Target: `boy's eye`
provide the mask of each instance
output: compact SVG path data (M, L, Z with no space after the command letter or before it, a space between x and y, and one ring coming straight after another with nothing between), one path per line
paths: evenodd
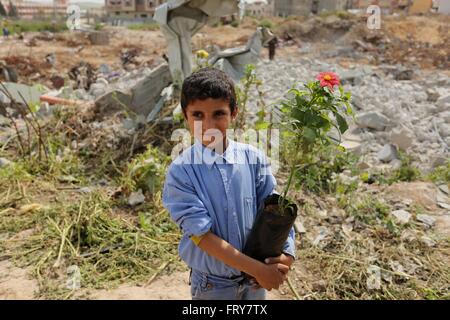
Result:
M201 118L202 117L202 113L200 112L196 112L192 113L192 116L196 118Z
M217 117L219 117L227 114L223 111L218 111L213 114Z

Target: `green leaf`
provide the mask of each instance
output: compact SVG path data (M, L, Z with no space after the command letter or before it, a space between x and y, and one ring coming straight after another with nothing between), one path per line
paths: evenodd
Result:
M308 127L306 127L303 132L303 138L309 143L313 143L315 140L317 136L315 131L312 129Z
M255 123L255 129L258 130L263 130L268 128L270 124L267 122L259 122Z
M342 134L346 132L348 128L348 125L346 119L338 113L334 113L335 116L338 124L339 130L341 133Z

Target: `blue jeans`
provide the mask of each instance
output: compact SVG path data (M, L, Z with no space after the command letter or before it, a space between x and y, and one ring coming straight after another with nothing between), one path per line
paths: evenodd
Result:
M226 279L197 271L192 269L191 282L191 295L193 300L266 300L266 290L262 288L254 288L252 284L243 276L233 279Z

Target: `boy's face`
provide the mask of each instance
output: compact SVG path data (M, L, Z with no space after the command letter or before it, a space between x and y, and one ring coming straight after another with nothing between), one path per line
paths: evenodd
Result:
M189 104L184 111L184 116L187 121L189 129L196 139L206 146L217 148L217 150L223 150L227 147L224 145L226 136L226 131L235 119L238 112L236 107L232 114L228 100L209 98L205 100L196 100Z

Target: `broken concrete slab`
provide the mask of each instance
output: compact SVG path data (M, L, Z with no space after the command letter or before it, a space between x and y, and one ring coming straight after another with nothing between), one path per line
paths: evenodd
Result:
M342 84L344 85L348 84L355 85L359 85L363 82L363 78L365 75L364 71L358 70L347 70L340 73L340 79Z
M2 168L10 165L11 164L13 163L9 160L5 158L0 158L0 168Z
M413 142L413 133L409 130L405 128L401 128L403 129L398 129L393 131L391 134L390 139L393 144L397 145L398 148L405 151L410 147L412 146Z
M145 197L143 194L141 189L140 189L136 192L132 192L128 199L128 204L133 207L138 205L144 203L145 199Z
M378 152L377 157L380 161L385 162L385 163L393 161L394 159L398 159L398 152L396 146L395 146L391 144L385 144L382 149Z
M367 128L374 129L379 131L383 131L390 123L389 119L383 115L377 112L368 112L356 116L356 124L361 128Z
M297 218L295 222L294 223L294 228L297 233L302 234L306 233L306 230L302 222Z
M169 86L172 81L169 67L167 63L164 63L159 66L147 74L140 80L131 87L126 87L126 83L121 83L109 86L109 92L108 92L97 99L95 103L98 112L104 111L108 113L111 109L118 110L126 110L131 111L139 115L148 116L160 100L163 89Z
M108 33L106 32L91 32L88 36L88 38L92 45L109 45L109 42L110 38Z
M7 93L18 103L22 104L24 101L29 104L35 104L40 102L40 97L43 93L41 89L36 86L28 86L23 84L19 84L10 82L6 82L0 87L0 91L4 90L3 85L8 93L3 92L0 96L0 102L7 104L11 103L11 99L9 97Z
M395 217L395 221L401 224L407 224L409 221L412 215L407 211L405 210L396 210L390 213Z
M360 142L348 140L341 142L341 146L345 148L348 151L358 155L361 155L362 150L362 146Z
M431 227L435 224L436 220L435 218L429 215L423 214L419 214L418 216L417 214L416 220L423 223L424 224L429 227Z

